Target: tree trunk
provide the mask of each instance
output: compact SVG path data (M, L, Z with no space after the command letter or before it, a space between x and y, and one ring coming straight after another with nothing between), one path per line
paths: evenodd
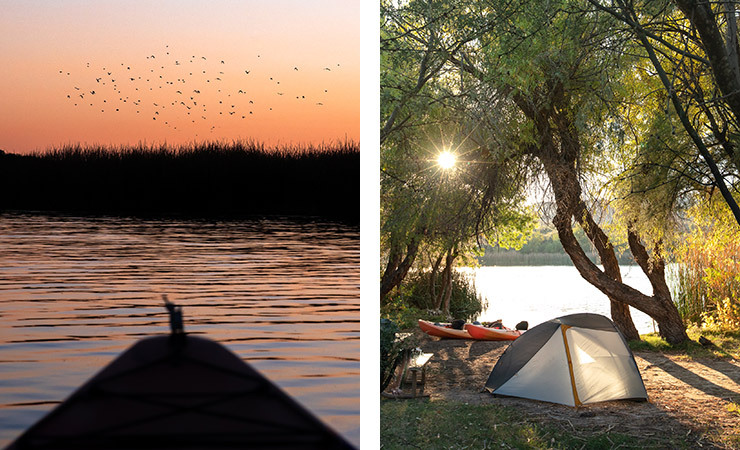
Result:
M579 136L570 116L566 113L553 111L541 110L535 120L545 122L550 116L555 127L554 131L547 123L541 123L538 128L543 135L540 142L545 145L541 147L539 158L547 167L556 168L559 173L557 176L548 171L554 189L569 193L570 199L563 206L566 210L581 226L598 253L606 275L617 282L622 282L621 272L613 246L608 237L596 222L587 206L581 197L581 188L575 163L581 153L581 146ZM627 340L639 340L639 334L632 320L628 305L607 293L610 303L611 318ZM565 96L556 93L556 100L563 101ZM553 133L557 133L559 148L555 144ZM552 90L557 93L559 89Z
M454 260L457 256L455 252L451 249L447 251L446 260L446 265L443 277L444 283L444 287L443 310L446 314L450 314L450 303L452 291L452 272Z
M438 310L442 310L443 301L447 287L446 278L448 268L446 265L440 274L440 290L436 294L434 298L434 309ZM440 261L442 257L440 254Z
M598 268L588 257L576 239L572 227L572 213L579 199L580 188L565 164L563 165L546 157L542 159L556 198L556 212L553 222L564 249L583 278L604 293L611 299L636 308L654 318L658 324L660 335L673 345L688 339L680 316L668 293L655 291L652 297L646 295L628 285L616 280ZM654 277L656 284L661 274L660 270L653 270L648 277Z
M533 121L539 138L537 143L529 146L529 151L541 161L549 178L556 202L556 212L553 222L564 249L583 278L605 294L609 299L626 305L617 308L617 320L624 320L623 313L627 306L632 306L654 318L659 326L661 336L674 345L688 339L681 318L669 295L656 291L651 298L621 281L621 275L615 280L618 267L605 250L603 253L606 257L605 268L609 273L601 270L590 260L575 237L572 226L573 217L585 225L586 231L596 246L606 250L608 239L598 233L596 225L581 198L581 189L576 164L581 152L577 129L568 113L568 100L556 80L548 90L546 100L525 98L520 94L514 95L514 100L523 113ZM661 272L657 271L650 276L659 277Z
M580 218L580 224L595 247L600 258L605 273L617 282L622 282L621 272L614 248L608 237L598 225L593 218L591 213L586 206L584 200L579 200L576 214L576 218ZM609 296L611 317L617 327L628 341L640 339L639 334L635 326L630 313L629 306L612 297Z
M669 298L656 295L650 297L623 283L615 281L600 270L587 256L578 243L572 230L569 217L559 211L553 221L564 249L568 253L581 276L605 294L637 309L644 312L657 321L660 335L670 343L675 345L688 339L681 319L675 306Z
M449 315L449 300L451 293L451 278L452 262L454 261L454 257L452 253L452 249L450 249L446 252L445 261L445 267L441 274L441 288L435 300L435 309L441 310Z
M387 265L381 280L380 299L381 297L381 305L387 294L403 280L413 263L418 252L419 242L419 238L413 238L408 244L406 248L406 253L404 258L401 245L398 243L391 244L391 248Z
M437 300L436 286L437 276L440 264L443 256L441 254L435 261L433 265L431 270L429 283L430 297L432 299L433 305L437 304L436 298ZM440 309L437 306L436 309Z
M671 333L678 336L683 335L687 339L684 325L679 313L672 300L670 290L665 279L665 262L658 242L653 251L653 260L650 261L648 253L631 226L628 229L628 243L635 260L647 276L653 289L653 296L661 302L664 306L666 311L667 321L659 326L672 328Z
M737 71L738 63L737 40L725 42L721 32L710 2L693 0L676 0L675 3L695 28L699 35L712 70L717 86L723 94L723 98L732 111L735 118L736 124L740 119L740 72ZM735 21L731 21L729 25L735 25Z

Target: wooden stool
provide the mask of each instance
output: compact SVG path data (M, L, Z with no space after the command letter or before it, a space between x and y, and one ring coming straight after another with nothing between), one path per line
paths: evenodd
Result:
M433 353L422 353L410 358L407 369L407 373L404 379L408 378L408 371L411 375L411 396L412 398L424 396L423 392L426 379L426 366L433 355ZM419 371L421 374L421 378L420 383L417 383Z

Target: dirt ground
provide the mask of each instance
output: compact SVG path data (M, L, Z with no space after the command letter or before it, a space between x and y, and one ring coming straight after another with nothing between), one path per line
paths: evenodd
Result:
M649 437L670 447L670 442L678 437L698 448L740 448L740 412L732 410L732 403L740 405L740 362L732 360L688 359L684 356L644 351L635 352L636 361L645 384L649 398L647 402L618 401L601 403L576 408L536 401L492 396L483 387L494 365L507 346L508 342L453 340L442 340L420 333L417 338L423 351L434 354L427 367L427 381L424 391L432 401L441 399L480 404L506 405L521 411L531 420L562 428L574 436L586 436L611 432L643 438Z

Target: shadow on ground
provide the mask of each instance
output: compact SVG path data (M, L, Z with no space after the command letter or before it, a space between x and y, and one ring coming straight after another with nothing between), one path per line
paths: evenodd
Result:
M649 396L648 402L617 401L600 403L577 408L516 398L494 397L482 388L497 360L508 346L509 342L497 342L454 340L441 340L420 334L419 341L423 351L435 353L428 366L426 391L431 401L447 400L473 404L485 404L507 406L520 412L531 421L557 427L578 438L617 433L634 438L636 442L644 438L657 448L689 447L716 448L740 448L740 428L738 416L726 407L729 402L740 402L740 364L722 360L694 361L677 361L675 357L653 352L636 352L636 359Z

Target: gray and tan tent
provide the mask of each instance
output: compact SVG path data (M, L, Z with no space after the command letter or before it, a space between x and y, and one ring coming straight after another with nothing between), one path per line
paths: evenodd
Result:
M628 399L635 400L647 400L647 393L633 355L626 342L611 320L601 315L584 313L565 316L547 321L526 332L509 346L494 367L486 383L486 388L495 395L518 397L575 406L604 401Z

